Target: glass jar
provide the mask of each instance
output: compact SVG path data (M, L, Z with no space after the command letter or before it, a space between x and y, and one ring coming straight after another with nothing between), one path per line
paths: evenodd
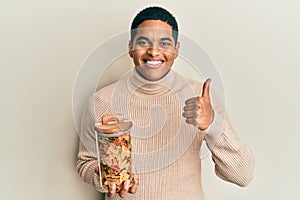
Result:
M100 185L102 191L107 193L108 187L115 182L117 191L119 191L122 187L122 183L126 180L132 181L133 177L132 172L132 158L131 160L132 148L130 130L132 126L132 122L124 119L122 115L103 115L101 123L95 123L95 129L97 152L99 169Z

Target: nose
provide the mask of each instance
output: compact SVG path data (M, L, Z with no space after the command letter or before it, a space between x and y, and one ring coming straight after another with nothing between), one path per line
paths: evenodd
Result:
M152 56L153 57L160 55L160 49L156 47L149 47L147 50L147 54Z

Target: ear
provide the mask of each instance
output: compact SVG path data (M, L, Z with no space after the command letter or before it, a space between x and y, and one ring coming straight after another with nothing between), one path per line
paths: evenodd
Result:
M128 46L129 51L128 52L130 57L133 58L133 45L131 41L129 41Z
M180 45L180 42L177 42L175 48L175 59L178 57Z

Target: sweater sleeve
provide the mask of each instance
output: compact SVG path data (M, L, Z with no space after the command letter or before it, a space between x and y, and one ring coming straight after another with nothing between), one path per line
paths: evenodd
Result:
M101 190L100 183L100 179L98 174L96 173L95 172L96 167L97 169L98 163L97 158L89 152L88 151L85 147L82 142L80 142L79 147L78 159L76 165L77 171L82 179L83 179L83 181L95 187L98 191L102 192Z
M228 116L225 116L220 113L215 111L214 121L206 131L205 139L210 150L212 154L212 158L214 162L215 166L215 172L217 176L226 181L234 183L242 187L246 186L252 181L253 177L255 162L254 156L250 148L240 139L230 123Z
M101 192L100 181L99 175L95 171L98 165L98 162L96 146L96 142L94 130L94 125L97 120L95 109L98 109L94 106L96 99L93 97L91 97L88 104L85 109L83 115L82 114L81 129L79 135L80 136L79 151L77 157L76 169L83 181L95 187L99 191Z
M214 118L212 123L207 129L203 131L205 135L204 138L208 147L211 152L212 156L215 166L215 172L217 176L226 181L231 182L238 185L242 187L246 186L252 181L254 172L255 160L254 156L251 150L239 137L236 132L233 128L227 115L226 116L225 107L223 102L217 92L211 88L210 90L210 94L212 105L214 109ZM202 94L203 84L193 80L187 79L189 86L191 86L195 92L195 94Z

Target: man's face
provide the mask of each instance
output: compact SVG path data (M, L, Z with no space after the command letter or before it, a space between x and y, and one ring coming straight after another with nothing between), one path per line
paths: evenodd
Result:
M173 64L174 60L177 58L179 46L179 43L176 44L172 35L172 27L168 24L162 21L158 20L146 20L139 25L135 36L133 40L129 42L129 54L133 61L139 74L148 80L153 81L159 80L167 74Z

